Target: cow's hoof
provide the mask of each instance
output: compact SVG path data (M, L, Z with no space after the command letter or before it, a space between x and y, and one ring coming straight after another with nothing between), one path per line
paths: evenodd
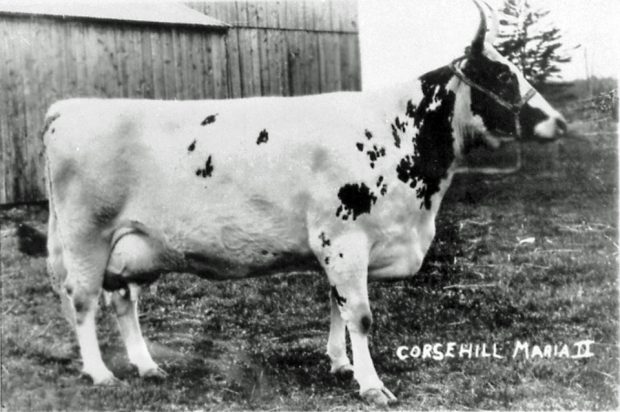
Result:
M397 399L387 388L383 387L379 389L375 388L369 389L362 393L361 395L365 402L369 403L371 405L381 407L385 407L397 401Z
M334 367L333 366L330 372L331 373L338 379L343 380L349 380L353 379L354 374L352 365L348 364L346 364L336 368Z
M88 376L92 379L94 384L98 386L119 386L125 384L125 383L114 376L112 372L107 371L107 373L97 374L97 375L84 372L84 374Z
M149 379L159 380L163 380L169 375L164 370L159 367L155 367L146 370L142 372L141 370L140 375L142 378Z

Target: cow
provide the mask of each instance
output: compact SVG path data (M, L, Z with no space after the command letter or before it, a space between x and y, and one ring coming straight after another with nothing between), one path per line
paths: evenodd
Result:
M239 279L298 269L323 270L330 285L331 323L327 347L332 373L354 376L362 399L379 406L397 400L377 375L367 344L373 321L367 290L368 281L410 278L419 270L435 234L435 218L463 152L481 142L496 148L507 134L546 142L559 138L566 128L564 120L526 81L521 73L491 46L492 29L487 33L486 5L474 0L480 14L480 26L465 55L410 82L377 92L343 92L301 97L266 97L223 100L177 101L114 99L72 99L53 103L47 114L44 135L50 215L47 242L49 271L65 312L76 332L85 373L99 386L118 382L102 360L96 334L95 316L102 291L109 293L129 359L142 377L165 377L165 373L150 356L138 323L138 299L141 287L170 272L189 272L207 279ZM346 354L345 337L347 329L351 340L353 363Z

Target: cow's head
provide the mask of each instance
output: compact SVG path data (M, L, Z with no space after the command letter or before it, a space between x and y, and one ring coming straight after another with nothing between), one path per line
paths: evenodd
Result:
M463 57L454 61L450 66L462 83L463 95L468 95L469 99L465 98L455 114L460 117L463 127L466 146L482 142L494 148L498 147L503 137L511 135L516 136L520 134L523 139L532 139L540 141L551 141L563 135L566 130L566 124L563 118L540 94L535 91L519 70L496 50L491 46L498 29L496 14L489 6L493 18L491 30L487 34L487 15L484 5L474 0L481 17L480 25L473 41Z

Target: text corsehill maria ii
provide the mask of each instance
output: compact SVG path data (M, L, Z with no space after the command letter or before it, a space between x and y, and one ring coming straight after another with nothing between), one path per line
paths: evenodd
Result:
M499 359L551 359L555 358L578 359L593 357L594 353L590 350L594 340L582 340L572 343L548 344L533 344L529 342L516 340L512 345L500 345L496 343L459 343L455 342L435 343L429 343L407 346L399 346L396 350L396 356L401 360L431 359L438 361L451 358L470 359L486 358Z

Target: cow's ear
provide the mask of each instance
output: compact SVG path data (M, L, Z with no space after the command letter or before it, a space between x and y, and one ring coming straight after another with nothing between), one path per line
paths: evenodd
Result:
M487 21L486 14L483 7L477 0L473 0L475 4L479 11L480 17L480 23L478 29L474 38L471 45L471 54L476 55L482 54L484 47L485 38L487 30Z

